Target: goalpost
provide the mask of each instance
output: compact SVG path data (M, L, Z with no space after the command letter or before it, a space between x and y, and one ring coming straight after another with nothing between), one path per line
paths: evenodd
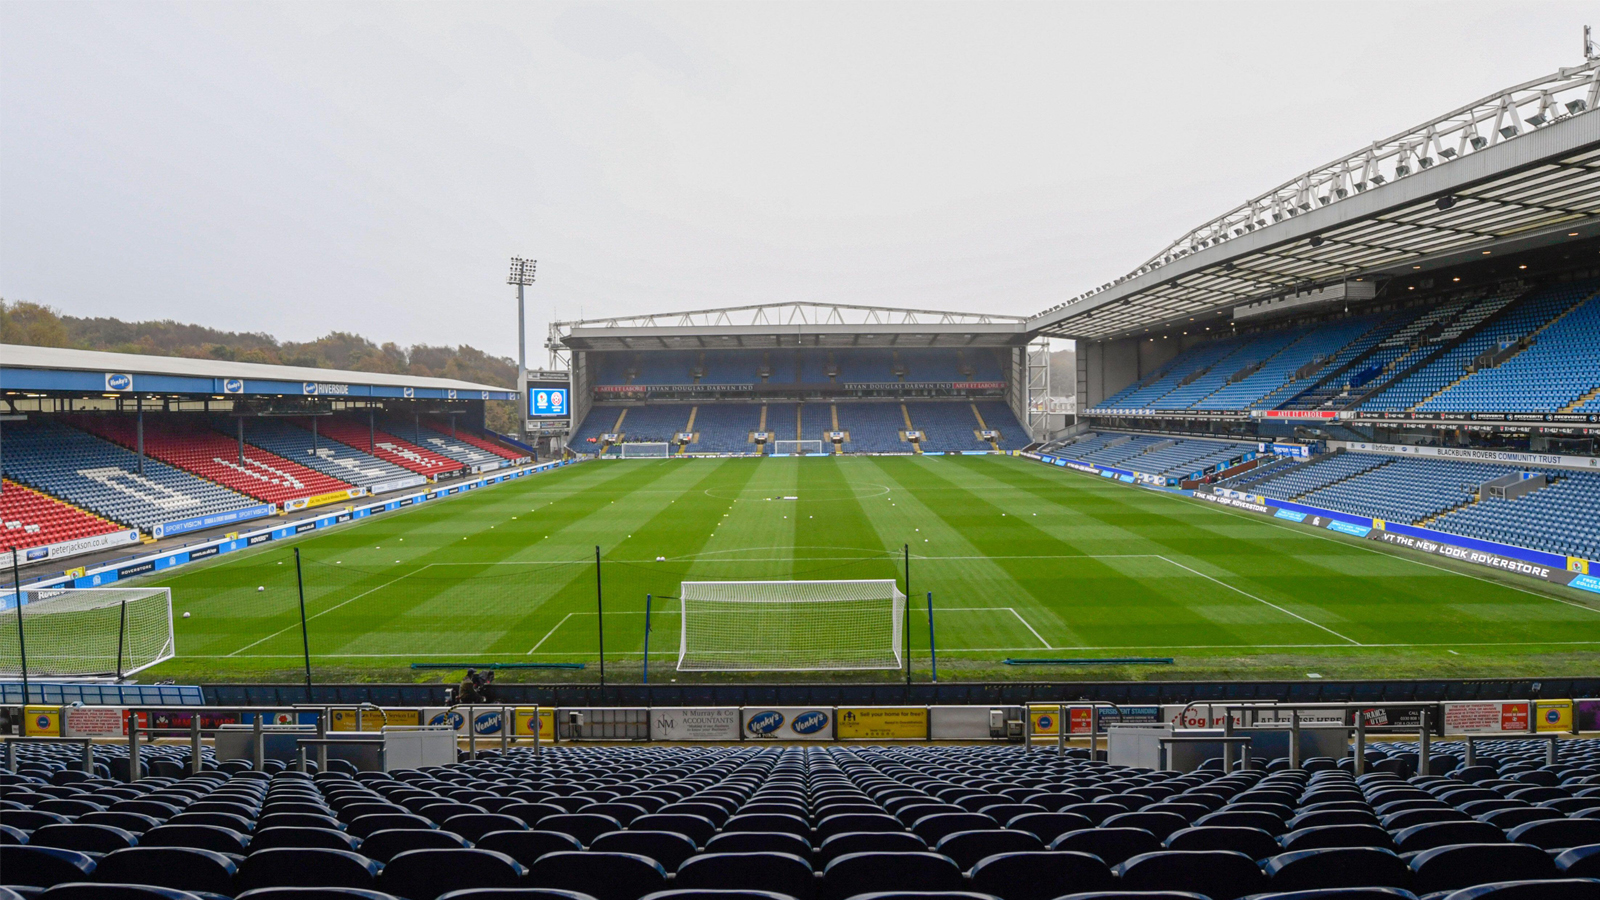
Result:
M773 444L773 455L801 455L809 453L822 453L823 442L819 440L775 440Z
M665 458L669 456L669 444L664 442L635 442L620 444L621 458Z
M893 579L878 580L681 582L680 651L677 668L681 671L794 671L896 669L902 666L902 628L906 598Z
M22 675L24 658L29 677L97 678L127 676L175 656L170 589L162 587L139 588L22 589L20 632L15 592L0 594L0 677Z

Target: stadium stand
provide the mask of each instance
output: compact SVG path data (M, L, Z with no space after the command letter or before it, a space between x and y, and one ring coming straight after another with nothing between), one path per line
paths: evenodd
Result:
M330 416L318 422L320 432L335 440L408 470L432 477L462 471L465 467L461 462L433 452L424 447L401 439L390 433L370 427L370 422L342 416Z
M992 450L989 443L978 438L975 432L980 426L972 404L965 402L913 402L905 404L913 427L926 435L921 448L926 451Z
M1347 408L1353 405L1365 410L1541 412L1576 411L1596 402L1600 387L1600 360L1594 338L1600 331L1600 301L1592 300L1600 283L1586 281L1533 288L1475 292L1381 314L1355 315L1307 325L1277 326L1224 337L1187 348L1147 378L1121 390L1095 407L1101 409L1209 410Z
M222 897L291 897L283 888L321 888L316 897L434 900L455 890L490 889L455 897L513 896L505 888L541 889L520 896L637 900L647 897L831 900L946 895L1021 900L1070 896L1284 900L1437 896L1471 887L1468 897L1593 897L1600 841L1600 798L1591 796L1600 765L1600 740L1562 740L1556 766L1543 764L1543 747L1511 739L1480 741L1475 765L1466 767L1460 742L1435 742L1429 756L1437 775L1415 776L1420 748L1406 741L1368 744L1365 775L1353 774L1353 757L1308 759L1300 769L1254 759L1249 769L1224 772L1216 759L1193 772L1137 770L1090 759L1082 748L1057 755L1001 746L737 747L562 747L498 754L420 770L299 773L274 760L257 773L244 760L205 760L208 772L181 778L188 748L152 747L143 758L144 778L123 784L129 760L122 744L94 747L96 774L75 773L73 749L24 744L16 771L2 774L0 870L7 885L48 890L43 896L112 896L62 884L150 885L118 896L178 898L170 891L202 891ZM1511 895L1488 886L1507 882L1536 883Z
M607 427L605 432L618 431L623 435L623 440L629 442L668 442L687 427L691 406L684 404L664 404L660 405L640 405L625 407L626 414L620 427ZM608 414L619 410L594 410L595 414L606 413L601 419L611 418L612 426L616 426L616 420Z
M1361 404L1361 409L1398 411L1422 407L1436 395L1467 377L1465 367L1487 351L1511 345L1538 332L1542 327L1574 306L1584 296L1576 285L1560 285L1534 291L1512 304L1501 294L1492 295L1475 302L1444 330L1432 344L1438 349L1414 370L1407 369L1392 384Z
M1026 430L1017 419L1009 405L996 401L980 401L975 404L977 412L981 419L980 426L1001 433L996 445L999 450L1009 450L1020 449L1029 443Z
M1207 398L1220 391L1235 379L1240 379L1255 371L1287 346L1300 338L1304 332L1296 327L1258 333L1239 341L1231 352L1217 361L1196 377L1178 386L1164 396L1151 403L1152 408L1167 409L1212 408ZM1242 408L1243 404L1231 404L1223 400L1216 403L1215 408Z
M1514 500L1487 498L1445 513L1430 523L1429 527L1469 537L1527 546L1590 559L1600 558L1600 517L1595 510L1600 493L1600 474L1581 472L1550 472L1556 482ZM1506 468L1497 467L1496 475L1504 473Z
M474 433L467 429L453 428L449 420L424 416L420 418L421 428L429 428L455 442L464 444L493 454L506 461L523 461L529 458L527 452L513 447L509 447L487 436ZM433 446L425 436L419 443Z
M1507 467L1473 463L1380 457L1381 464L1365 469L1361 474L1300 495L1297 499L1310 505L1389 520L1416 523L1468 502L1474 497L1480 485L1510 471ZM1270 495L1271 487L1261 491ZM1359 458L1364 454L1348 454ZM1370 462L1374 456L1365 455Z
M423 424L421 417L381 416L378 421L388 433L402 437L415 445L424 447L436 454L457 461L469 468L493 467L506 461L507 457L501 452L492 452L469 442L459 429L456 436L451 436L448 431L440 431L428 424Z
M1249 490L1281 499L1292 499L1342 481L1391 462L1394 458L1372 454L1335 453L1250 483Z
M65 500L108 519L146 530L164 522L251 507L257 501L151 458L146 458L141 475L137 454L62 423L33 420L5 425L4 473L14 481Z
M0 546L16 549L30 548L123 530L120 525L6 479L0 485Z
M1510 412L1565 411L1600 388L1600 301L1592 294L1592 285L1567 285L1555 291L1554 301L1559 304L1564 297L1589 293L1589 297L1530 336L1532 344L1499 364L1477 370L1417 407L1423 411L1464 411L1487 410Z
M241 462L238 441L211 429L208 423L187 415L145 415L144 448L148 455L254 498L281 506L284 502L347 489L351 485L248 444ZM136 424L131 418L119 416L76 416L68 420L74 425L131 450L137 446Z
M716 453L752 452L754 448L749 439L750 433L758 430L760 419L760 406L756 404L732 404L711 403L695 406L694 431L698 436L698 442L691 446L691 452Z
M912 447L899 436L905 429L904 419L898 403L854 402L835 404L840 429L848 433L849 440L845 447L848 452L879 453L908 452Z
M819 403L812 411L812 416L808 417L802 403L764 403L765 417L765 429L773 434L775 440L794 440L819 439L820 436L807 435L808 419L814 417L816 425L820 427L823 420L818 411L827 409Z
M369 486L412 476L412 472L322 435L313 436L309 420L254 419L247 422L245 430L246 442L358 486ZM298 427L303 421L307 427Z

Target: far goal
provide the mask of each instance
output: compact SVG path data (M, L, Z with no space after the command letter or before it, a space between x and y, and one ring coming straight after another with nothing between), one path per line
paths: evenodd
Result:
M664 458L669 456L669 444L664 442L635 442L620 444L621 458Z
M25 672L30 677L95 678L123 677L174 657L175 653L170 589L153 587L143 588L23 589L19 632L15 593L7 591L0 600L0 676L17 677Z
M681 583L681 632L678 671L795 671L896 669L902 665L902 630L906 598L893 579L832 581L730 581Z
M823 442L819 440L775 440L773 444L773 455L800 455L823 452Z

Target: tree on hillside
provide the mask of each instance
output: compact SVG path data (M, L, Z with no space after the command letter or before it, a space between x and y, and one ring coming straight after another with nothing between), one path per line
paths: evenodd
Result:
M0 301L0 343L73 348L154 355L450 378L510 388L516 381L516 365L513 359L492 356L465 344L457 347L418 345L405 348L391 342L380 345L354 333L335 331L310 342L281 341L265 333L231 332L169 320L130 322L108 317L74 317L37 303ZM503 434L517 430L517 402L487 401L486 410L487 427Z

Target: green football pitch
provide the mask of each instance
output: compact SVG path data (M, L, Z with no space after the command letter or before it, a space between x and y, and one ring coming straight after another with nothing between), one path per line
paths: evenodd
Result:
M594 461L245 551L145 581L172 588L178 657L143 674L187 681L298 681L303 660L294 550L301 552L311 660L318 679L375 681L459 679L460 671L412 669L412 663L584 663L584 669L509 669L503 680L598 680L601 605L607 680L638 682L644 657L646 594L652 595L649 680L887 680L905 677L893 671L729 675L677 672L681 581L901 579L909 547L912 676L930 677L927 593L932 593L940 679L1060 680L1181 678L1434 677L1591 674L1600 666L1600 604L1575 592L1474 567L1008 457L845 457ZM1004 664L1006 659L1131 657L1173 657L1174 665L1060 667ZM597 598L595 547L600 547L601 596Z

